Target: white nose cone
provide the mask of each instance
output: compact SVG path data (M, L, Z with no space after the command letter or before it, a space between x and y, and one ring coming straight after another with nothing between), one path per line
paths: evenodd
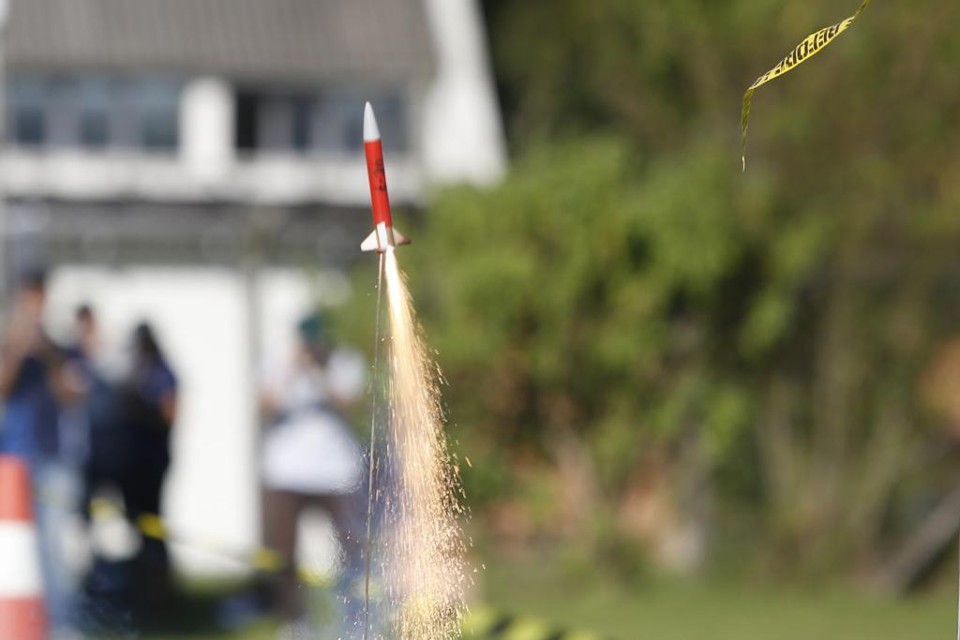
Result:
M365 142L375 141L381 138L375 114L370 102L366 102L364 113L364 125L363 138Z

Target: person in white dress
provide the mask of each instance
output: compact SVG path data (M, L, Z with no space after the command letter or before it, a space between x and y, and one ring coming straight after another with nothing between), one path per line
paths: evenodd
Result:
M361 449L343 411L357 401L365 390L363 357L351 350L333 347L323 316L313 315L301 321L298 327L299 344L292 363L266 383L262 397L262 407L267 428L262 449L262 476L265 495L265 534L268 547L280 553L286 564L274 582L274 606L288 624L303 624L306 612L294 564L297 541L297 523L304 509L315 507L325 509L335 525L343 554L344 572L348 574L359 565L362 535L362 503L360 499L365 467Z

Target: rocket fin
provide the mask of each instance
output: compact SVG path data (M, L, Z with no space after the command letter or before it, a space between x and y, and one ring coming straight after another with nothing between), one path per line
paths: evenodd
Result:
M411 243L411 240L394 228L393 231L393 235L394 241L396 245L407 245Z
M380 250L378 238L376 228L364 239L360 246L361 250L367 252L372 251L376 251Z

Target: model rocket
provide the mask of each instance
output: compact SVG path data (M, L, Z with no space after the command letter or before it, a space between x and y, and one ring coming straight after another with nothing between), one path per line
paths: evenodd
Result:
M385 252L387 248L411 243L407 238L393 228L386 179L381 138L375 115L371 105L368 101L365 106L363 140L370 189L374 229L361 245L362 251L372 251Z

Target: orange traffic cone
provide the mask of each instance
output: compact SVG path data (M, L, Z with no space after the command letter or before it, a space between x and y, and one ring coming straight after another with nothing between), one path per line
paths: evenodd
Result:
M47 626L44 607L28 470L24 462L14 457L0 455L0 639L43 640L47 637Z

